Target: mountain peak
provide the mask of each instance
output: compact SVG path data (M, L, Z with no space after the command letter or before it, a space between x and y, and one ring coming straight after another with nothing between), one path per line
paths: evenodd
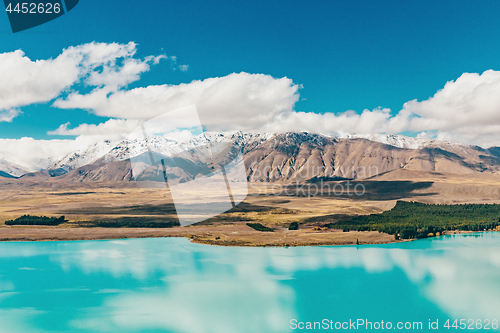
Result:
M205 132L186 141L176 140L159 136L149 137L147 141L143 139L125 140L115 142L105 140L73 152L54 162L48 163L52 158L40 162L38 166L26 166L21 162L7 156L0 156L0 170L3 176L7 175L18 177L30 172L46 170L52 177L65 174L72 170L96 163L108 163L125 161L132 157L151 151L168 157L204 145L210 145L220 142L228 143L238 147L243 152L247 165L253 170L257 164L266 175L258 180L290 178L302 168L319 167L339 177L346 177L345 172L340 172L338 168L350 166L380 166L381 172L399 168L412 168L435 171L439 169L450 172L463 173L485 170L496 171L500 163L500 154L496 147L486 150L478 147L429 139L413 138L400 135L374 134L376 135L342 134L331 136L308 132L266 133L246 133L239 131L231 132ZM406 152L391 152L391 147L406 150ZM254 174L250 179L257 179ZM314 176L322 175L316 172Z

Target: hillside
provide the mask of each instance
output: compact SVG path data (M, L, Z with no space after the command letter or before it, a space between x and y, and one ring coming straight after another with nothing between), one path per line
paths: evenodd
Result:
M168 175L181 181L188 181L214 167L218 167L230 160L227 152L241 151L246 165L248 180L252 182L302 182L312 179L330 179L337 177L352 179L366 179L400 169L465 175L482 174L497 175L500 171L500 147L485 149L475 146L395 136L347 137L334 137L309 133L263 134L245 134L241 132L223 133L214 133L208 132L183 143L159 137L153 137L147 142L140 140L129 141L125 140L115 143L104 141L92 146L83 148L62 158L41 171L25 173L21 179L44 179L48 177L63 181L129 181L133 180L130 158L138 158L142 155L153 153L165 158L176 159L176 165L183 166L166 170ZM22 171L4 164L0 171L4 177L9 175L19 177ZM206 153L200 153L203 149L211 151L213 158L208 162ZM164 172L160 169L147 171L153 174Z

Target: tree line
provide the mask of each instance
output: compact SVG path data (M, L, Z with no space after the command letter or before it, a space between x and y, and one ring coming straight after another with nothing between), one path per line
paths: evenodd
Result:
M20 217L13 220L6 221L5 224L10 226L15 225L38 225L53 226L61 224L65 222L65 216L56 217L36 216L24 215Z
M472 204L450 205L428 204L413 202L398 201L393 209L379 214L373 214L361 216L357 216L351 219L328 224L330 228L342 229L344 231L377 231L394 235L396 239L404 239L425 238L447 230L480 231L494 229L500 225L500 205L496 204Z

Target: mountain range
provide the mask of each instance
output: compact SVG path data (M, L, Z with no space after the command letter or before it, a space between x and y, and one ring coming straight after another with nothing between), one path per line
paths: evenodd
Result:
M214 152L211 163L222 166L228 161L222 156L231 150L241 151L246 165L248 180L256 182L299 182L321 178L333 178L367 179L381 174L400 169L459 174L474 174L479 173L500 174L500 146L486 149L476 146L396 135L355 135L331 136L302 132L293 132L281 134L256 134L237 132L216 133L206 132L186 142L181 142L161 137L152 137L147 140L123 140L118 142L104 141L81 149L56 160L51 156L35 165L29 165L8 156L0 156L0 177L16 179L51 179L65 181L134 181L130 159L139 158L154 153L188 165L182 172L174 168L165 172L184 180L194 179L198 174L202 163L200 147L209 147Z

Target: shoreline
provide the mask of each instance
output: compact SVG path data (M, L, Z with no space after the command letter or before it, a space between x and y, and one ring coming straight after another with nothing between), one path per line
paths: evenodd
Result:
M254 231L242 224L236 225L212 226L178 227L165 229L161 228L111 228L27 227L0 227L0 242L27 242L60 241L111 240L126 239L185 237L194 243L207 245L233 247L288 247L313 246L377 245L413 241L414 239L395 240L393 235L386 234L375 231L350 231L350 232L301 230L294 231L280 230L273 232L264 232ZM473 233L473 231L461 231L456 230L447 232L442 235L448 235L468 233Z
M184 237L194 243L219 246L264 247L324 246L345 245L384 244L403 241L395 240L393 235L384 234L375 231L351 232L341 232L332 230L326 231L316 231L305 229L293 231L283 230L276 230L272 232L262 232L254 230L243 224L238 223L230 225L177 227L171 228L107 228L43 227L39 226L29 227L0 227L0 242L22 242L55 241L109 240L122 239Z

